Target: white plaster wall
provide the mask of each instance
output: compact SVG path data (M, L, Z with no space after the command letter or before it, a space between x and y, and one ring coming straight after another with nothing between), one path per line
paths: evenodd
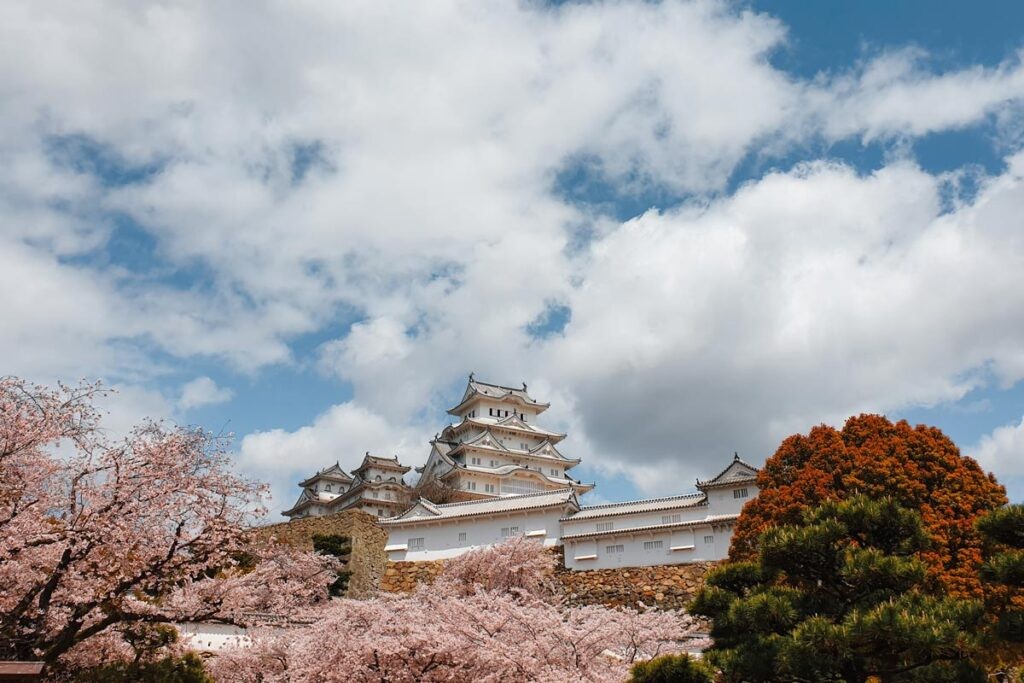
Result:
M759 490L754 484L749 484L739 487L715 489L711 489L708 494L709 506L710 514L718 515L721 514L739 514L745 504L757 496ZM747 489L747 496L743 498L735 498L734 490L743 489Z
M569 540L565 542L565 563L567 568L577 570L680 564L720 560L727 556L732 529L724 525L713 525L708 524L673 531L639 534L610 534L594 539ZM661 549L644 550L644 542L662 541ZM608 546L623 546L623 553L608 553ZM712 536L714 541L705 544L705 536ZM595 554L594 559L577 559ZM686 548L673 551L671 547Z
M565 511L556 509L543 511L525 511L498 516L485 516L442 522L410 524L399 526L389 526L388 546L407 545L410 538L422 537L425 541L423 550L413 551L405 550L387 551L391 561L419 561L443 559L457 556L474 548L498 543L503 540L501 533L503 527L519 526L519 534L543 531L543 536L530 536L539 539L547 546L557 545L560 537L559 520ZM459 533L466 533L465 541L459 541Z
M247 647L252 643L244 628L226 624L194 622L186 622L175 624L182 641L190 649L202 652L217 652L226 648L238 646Z

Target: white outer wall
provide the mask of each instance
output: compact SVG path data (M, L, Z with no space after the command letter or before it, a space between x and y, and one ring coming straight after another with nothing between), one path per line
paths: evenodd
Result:
M175 624L182 641L188 648L202 652L216 652L229 647L237 646L248 647L251 643L245 628L226 624L202 622L185 622Z
M606 535L593 539L566 540L565 545L565 564L568 569L579 570L681 564L703 561L721 560L727 555L732 533L732 524L706 524L666 531L635 533L625 532ZM662 549L644 550L644 542L661 541ZM607 553L607 546L623 545L623 553ZM704 536L714 536L714 542L709 544L704 543ZM672 551L671 547L683 547L693 545L692 549ZM593 559L575 559L595 555Z
M560 538L559 519L567 513L563 507L543 510L532 510L447 520L442 522L414 523L398 525L385 525L389 533L388 546L407 544L410 538L424 537L424 549L420 551L397 550L388 551L389 561L419 561L445 559L457 556L476 547L491 545L502 541L501 531L503 527L518 526L520 535L543 530L545 535L534 537L543 540L545 546L556 546ZM459 542L459 533L467 533L465 542Z
M543 542L548 546L560 545L563 535L593 532L599 522L612 521L615 533L594 539L564 542L566 568L580 570L604 568L677 564L724 559L727 555L732 534L732 523L709 520L705 523L669 530L633 532L629 529L662 523L662 515L681 514L681 522L700 521L710 517L739 514L744 504L756 497L758 490L753 484L746 484L748 497L736 499L731 488L709 490L708 505L588 519L559 521L568 511L562 510L525 511L433 522L424 522L385 526L389 533L388 546L406 546L410 538L424 538L424 550L388 550L389 561L422 561L452 558L475 548L502 542L502 527L518 526L521 533L544 530ZM663 547L656 550L644 550L644 541L660 541ZM608 545L623 545L623 553L608 554L606 550ZM597 555L593 560L575 560L584 555ZM713 543L704 544L704 536L714 536ZM694 548L671 551L672 547L690 546ZM459 541L460 532L466 533L466 541Z

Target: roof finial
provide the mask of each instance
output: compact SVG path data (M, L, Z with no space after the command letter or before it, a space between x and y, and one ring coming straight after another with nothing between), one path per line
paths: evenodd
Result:
M522 385L522 389L525 393L527 390L527 386L526 382L523 382Z
M474 373L472 370L469 374L469 381L471 381L471 383L474 379Z
M734 461L738 461L739 459L739 457L738 452L734 451Z

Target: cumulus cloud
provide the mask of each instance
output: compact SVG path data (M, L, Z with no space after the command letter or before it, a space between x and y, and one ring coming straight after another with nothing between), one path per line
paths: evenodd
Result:
M293 483L336 461L348 472L361 464L364 452L387 456L423 451L421 445L426 442L426 434L400 424L393 424L385 417L352 403L343 403L332 407L317 417L311 424L292 431L277 429L256 432L245 436L240 443L240 466L272 482L273 509L286 509L291 498L296 495Z
M572 430L572 452L649 490L673 490L713 471L734 449L758 461L779 436L854 412L956 400L990 373L1007 386L1024 376L1020 339L1022 157L1012 153L1024 86L1019 55L997 66L934 71L921 51L887 51L807 81L773 66L770 56L790 39L778 19L722 2L511 4L417 3L397 14L374 2L135 4L77 1L10 3L0 33L0 153L0 280L1 348L10 371L46 379L97 373L140 386L159 382L171 359L212 358L253 377L269 366L310 361L352 385L354 397L294 432L264 430L241 441L241 462L276 482L373 448L425 454L425 438L469 369L502 382L524 379L553 402L553 426ZM907 158L866 174L823 159L753 180L730 194L728 180L749 155L780 155L843 139L896 141L991 120L999 119L1008 167L969 196L956 195L956 177L930 175ZM567 197L566 179L581 176L635 197L650 191L686 200L621 223ZM567 307L563 333L537 340L529 329L553 301ZM201 377L182 393L181 409L223 398L223 389ZM295 358L295 339L345 329L309 358ZM143 256L121 254L112 246L127 233L139 235ZM677 479L658 476L669 464Z
M215 381L205 375L194 379L183 385L178 402L179 409L185 411L204 406L227 402L234 396L234 392L230 388L218 386Z
M986 470L997 472L1003 476L1016 477L1024 477L1024 417L1018 424L1010 424L999 427L983 437L973 448L967 449L968 453L977 459Z

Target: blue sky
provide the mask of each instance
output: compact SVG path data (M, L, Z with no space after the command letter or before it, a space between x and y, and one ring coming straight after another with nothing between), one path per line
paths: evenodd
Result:
M14 2L1 36L13 47L0 73L0 144L9 162L0 174L3 371L46 382L97 376L120 390L109 406L115 431L147 415L235 433L239 467L274 484L275 508L288 504L297 480L336 459L353 468L365 450L397 452L407 464L420 464L470 372L501 383L528 381L537 398L553 401L549 424L570 432L566 451L585 460L577 472L607 500L688 490L734 452L762 462L785 435L866 410L937 425L1024 499L1024 245L1019 216L1024 214L1024 8L1017 2L833 2L480 4L438 3L399 13L383 5L141 4L131 8L98 2L45 6Z

